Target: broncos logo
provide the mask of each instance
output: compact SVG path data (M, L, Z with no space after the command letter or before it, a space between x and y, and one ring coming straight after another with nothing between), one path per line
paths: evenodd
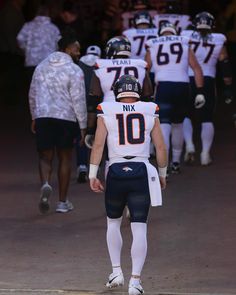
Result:
M127 166L123 167L122 170L126 171L124 172L133 171L133 169Z

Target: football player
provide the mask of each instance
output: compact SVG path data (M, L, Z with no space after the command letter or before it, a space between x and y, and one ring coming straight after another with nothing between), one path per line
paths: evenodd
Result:
M157 13L157 10L153 9L148 5L148 1L144 0L133 0L131 1L132 3L131 10L126 12L122 13L122 26L123 30L125 30L131 28L135 26L134 21L135 14L140 11L144 11L144 10L148 11L148 12L152 19Z
M189 65L193 69L197 90L197 94L195 98L195 107L200 108L204 103L204 98L202 90L203 84L203 77L201 68L198 63L193 52L189 47L189 39L186 37L178 36L174 25L166 22L162 24L159 30L159 38L151 39L147 42L147 49L146 60L150 67L153 66L155 77L155 81L157 85L156 90L156 101L160 106L160 118L161 126L167 147L169 150L170 135L172 132L172 173L180 173L180 159L182 151L183 141L183 121L187 113L187 105L189 98L189 82L188 69Z
M223 95L226 103L229 104L233 100L232 78L229 59L225 43L227 38L222 34L213 32L215 21L214 17L209 12L202 12L197 14L193 22L195 30L187 30L182 32L182 35L190 38L190 44L202 69L204 77L204 93L206 101L205 105L200 109L195 111L194 113L200 121L201 125L201 135L202 149L200 157L201 165L209 165L212 161L210 154L210 150L212 145L214 135L213 114L215 107L216 94L215 91L216 87L215 83L216 69L217 61L218 63L223 77L224 85ZM192 162L194 159L194 155L195 149L192 137L193 129L191 124L190 117L184 120L184 134L186 145L185 162ZM193 99L196 94L196 87L193 76L194 74L190 68L189 71ZM191 109L189 113L193 113Z
M158 28L165 22L169 22L173 24L176 28L178 35L183 29L187 29L191 24L190 16L185 14L180 14L181 9L179 1L175 0L167 0L166 3L165 9L165 13L157 14L154 16L154 20L153 21L155 26Z
M112 266L112 271L106 285L109 289L120 285L124 285L124 278L121 266L121 258L122 238L120 229L121 225L123 212L126 205L128 206L130 213L131 228L133 239L131 250L132 268L132 272L129 284L129 295L136 295L143 294L144 292L140 282L140 276L145 261L147 250L147 220L150 204L153 206L161 206L161 188L164 189L166 185L167 153L162 134L158 117L158 106L154 103L140 101L141 95L141 85L134 76L124 75L118 79L114 85L114 93L117 101L107 102L100 103L97 108L98 116L97 128L94 142L91 154L89 176L91 189L95 192L102 192L104 189L102 183L97 177L98 168L102 157L105 141L107 143L109 158L109 167L106 181L105 200L105 204L107 216L107 244ZM148 162L151 138L156 148L156 158L159 169L159 177L155 167Z
M122 34L128 38L131 44L131 58L139 58L144 59L145 57L146 52L145 45L146 41L152 38L156 38L157 36L158 30L153 26L152 19L150 15L147 11L140 11L135 14L134 19L134 25L135 27L124 31Z
M101 59L97 61L97 68L94 72L91 82L90 91L90 98L88 108L89 115L88 124L88 133L89 135L93 134L94 129L96 120L96 107L101 100L106 101L115 101L114 93L112 89L114 84L119 77L124 74L129 74L135 76L139 81L142 86L142 90L141 97L142 100L148 100L152 99L153 91L150 79L147 70L147 64L145 61L138 59L133 59L129 58L131 54L131 45L129 41L126 37L122 36L118 36L111 39L107 42L106 47L106 59ZM86 136L86 144L91 140L91 136Z

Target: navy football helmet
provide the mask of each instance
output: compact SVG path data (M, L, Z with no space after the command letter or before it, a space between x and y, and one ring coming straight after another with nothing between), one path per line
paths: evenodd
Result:
M207 12L201 12L196 15L193 21L194 28L197 30L209 30L211 31L215 26L215 19L213 15Z
M166 32L169 32L173 34L173 35L177 35L177 31L175 26L173 26L175 25L167 21L162 23L161 24L158 31L158 35L161 36Z
M147 24L149 28L153 27L152 19L150 15L147 11L141 11L137 12L134 16L134 25L136 29L138 25L143 24Z
M137 99L138 100L140 99L141 91L141 86L138 80L138 79L133 76L129 75L123 75L116 81L113 87L113 91L116 99L116 101L120 101L120 99L128 97L132 97Z
M126 58L130 57L131 53L131 44L129 40L126 37L122 36L116 36L118 37L114 37L107 42L105 50L106 56L109 59L111 59L119 57L126 57Z

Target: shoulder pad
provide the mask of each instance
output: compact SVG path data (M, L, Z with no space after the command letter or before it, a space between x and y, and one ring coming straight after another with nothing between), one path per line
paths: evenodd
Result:
M225 35L221 33L214 33L212 34L215 40L219 42L225 43L226 41L227 40Z
M131 59L131 60L133 63L134 61L136 66L140 66L144 68L148 67L147 66L147 62L141 59Z
M98 59L96 63L96 69L100 69L106 67L108 66L106 65L109 65L111 61L108 59Z

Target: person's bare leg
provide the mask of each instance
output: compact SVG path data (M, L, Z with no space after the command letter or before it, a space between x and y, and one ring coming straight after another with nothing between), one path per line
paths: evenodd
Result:
M42 185L50 182L52 173L52 166L54 154L54 150L52 149L48 150L42 151L39 152L39 172L41 183Z
M58 173L59 193L59 201L64 202L67 200L67 195L70 179L71 173L72 153L72 149L70 148L68 149L57 149L58 161L59 159L58 168Z
M52 166L54 154L54 150L52 148L51 150L41 151L39 153L39 172L41 183L41 192L40 196L39 209L41 213L46 213L48 212L50 208L49 203L49 198L52 192L52 188L49 184L49 183L51 179L52 170Z

